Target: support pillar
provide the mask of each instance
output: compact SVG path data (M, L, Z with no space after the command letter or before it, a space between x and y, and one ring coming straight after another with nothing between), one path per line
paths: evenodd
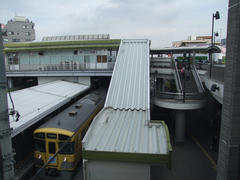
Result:
M175 114L175 141L178 142L184 142L185 138L185 111L183 110L177 110Z
M8 84L8 86L10 89L13 88L13 83L12 78L7 78Z

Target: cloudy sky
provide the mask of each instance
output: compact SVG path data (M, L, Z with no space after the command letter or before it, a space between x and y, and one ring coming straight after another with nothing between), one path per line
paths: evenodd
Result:
M25 16L35 23L36 35L37 40L40 41L43 36L64 35L95 34L110 34L110 38L146 38L150 39L152 43L152 47L160 47L171 46L172 41L182 40L186 39L190 35L211 35L211 26L212 14L218 10L222 19L215 21L215 28L223 39L226 35L227 25L227 12L228 0L1 0L0 11L0 23L5 23L16 15Z

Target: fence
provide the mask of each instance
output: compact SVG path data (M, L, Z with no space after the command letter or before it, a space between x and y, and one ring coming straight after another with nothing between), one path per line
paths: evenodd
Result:
M6 70L9 71L104 71L108 70L112 71L114 67L115 63L116 62L100 63L79 63L75 62L71 63L72 62L68 63L52 64L32 64L6 65Z

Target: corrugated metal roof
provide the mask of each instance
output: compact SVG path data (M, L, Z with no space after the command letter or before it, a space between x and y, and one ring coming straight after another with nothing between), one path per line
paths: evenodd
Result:
M171 150L167 128L163 122L158 122L152 123L150 120L150 112L149 71L149 40L122 40L109 89L104 109L96 116L83 140L83 158L85 154L89 158L88 152L94 152L98 153L105 152L127 153L142 154L159 154L168 156Z
M164 154L167 154L169 153L167 138L167 133L165 127L162 123L150 123L150 121L147 121L149 112L141 110L140 111L122 110L105 109L99 113L92 123L83 141L83 147L84 151L100 151L113 152L136 153Z
M13 137L24 130L43 118L52 112L68 102L74 97L86 91L90 87L85 85L74 83L63 81L57 81L49 83L21 90L17 91L11 93L15 108L19 112L20 116L19 121L16 122L13 116L9 116L10 122L10 126L13 130L11 136ZM9 96L8 95L8 104L10 110L12 106Z
M90 34L86 35L73 35L57 36L47 36L42 38L42 41L46 42L53 41L71 41L88 40L97 40L110 39L110 35L108 34Z
M149 109L150 102L149 81L149 49L149 40L122 40L120 46L112 78L110 85L106 102L104 107L110 107L114 109L129 109L144 110Z

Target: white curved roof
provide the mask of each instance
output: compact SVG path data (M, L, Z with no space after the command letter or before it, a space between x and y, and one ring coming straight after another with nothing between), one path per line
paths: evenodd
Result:
M70 82L62 81L56 81L20 90L12 92L11 93L15 108L19 112L20 116L19 121L16 122L14 117L10 115L9 117L10 123L10 127L12 130L11 136L13 137L15 136L29 127L45 117L54 111L68 102L73 98L87 90L90 87L85 85ZM8 94L8 105L9 109L12 109L12 105Z

